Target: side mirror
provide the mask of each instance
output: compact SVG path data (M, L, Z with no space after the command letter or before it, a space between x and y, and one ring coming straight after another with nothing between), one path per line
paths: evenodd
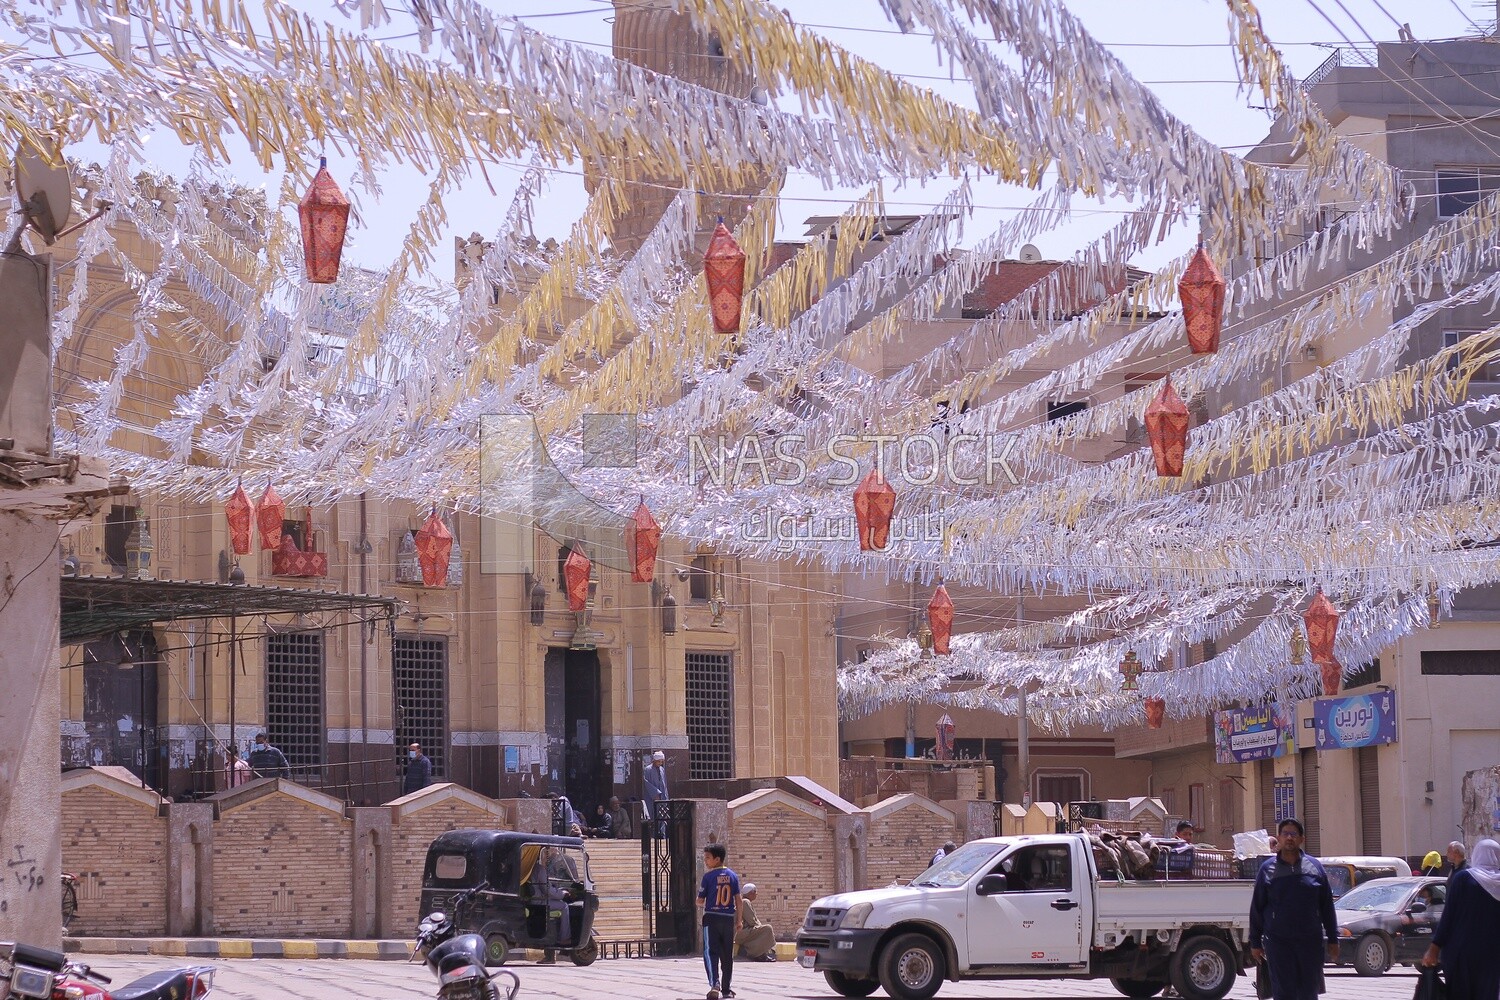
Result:
M1006 893L1006 877L1001 874L990 874L983 877L978 884L975 892L980 896L987 896Z
M1424 902L1420 901L1416 901L1410 905L1407 912L1411 914L1418 914L1425 913L1429 906Z

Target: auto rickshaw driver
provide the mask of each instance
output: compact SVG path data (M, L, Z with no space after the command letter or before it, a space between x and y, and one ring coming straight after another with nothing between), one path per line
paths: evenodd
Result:
M575 884L579 882L576 866L563 849L553 846L544 846L537 862L533 867L529 880L533 898L545 901L548 918L558 920L559 931L558 946L562 948L570 947L573 942L572 917L569 905Z

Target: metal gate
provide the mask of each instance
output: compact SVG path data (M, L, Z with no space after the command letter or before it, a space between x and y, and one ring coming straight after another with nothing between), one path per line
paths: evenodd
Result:
M688 955L696 952L696 853L693 838L692 802L684 800L664 800L656 803L656 819L641 822L642 901L648 918L651 941L656 955Z

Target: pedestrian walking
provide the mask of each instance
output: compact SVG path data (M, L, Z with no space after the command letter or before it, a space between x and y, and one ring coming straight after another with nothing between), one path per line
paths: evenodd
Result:
M705 870L698 893L698 900L705 910L702 914L704 962L709 984L707 1000L733 999L736 995L732 987L732 977L736 936L741 928L740 885L737 874L726 866L727 850L724 845L716 843L703 848Z
M230 745L226 750L225 775L225 786L229 789L236 788L253 779L254 774L249 764L244 760L240 758L238 748Z
M1278 853L1262 863L1256 879L1249 917L1253 960L1267 964L1273 1000L1314 1000L1322 990L1325 950L1329 963L1338 961L1338 929L1331 887L1322 864L1303 850L1305 831L1300 821L1286 818L1278 826Z
M257 776L265 778L273 778L288 777L290 768L287 759L281 750L271 745L266 733L258 733L254 738L254 746L249 755L248 764Z
M1459 841L1453 841L1448 845L1446 856L1450 866L1449 879L1451 883L1452 875L1468 867L1467 852L1464 844Z
M432 775L432 764L430 759L422 753L419 743L413 741L408 748L403 785L403 794L409 794L423 789L430 783Z
M1448 879L1445 907L1422 964L1428 967L1440 964L1445 974L1448 1000L1494 1000L1500 996L1500 950L1495 947L1500 938L1500 842L1486 838L1475 845L1471 861Z
M645 769L644 782L645 817L657 821L655 836L659 838L665 835L664 815L659 814L657 803L669 798L665 765L665 753L659 750L652 753L651 762Z

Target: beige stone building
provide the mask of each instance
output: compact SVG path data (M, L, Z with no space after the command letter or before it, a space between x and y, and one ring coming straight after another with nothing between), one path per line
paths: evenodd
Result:
M222 787L222 744L246 745L261 730L287 755L298 780L360 803L386 801L398 793L401 751L415 740L433 760L434 774L496 797L566 791L580 806L638 794L641 757L665 750L673 793L713 794L730 778L801 773L833 788L838 782L833 588L827 575L801 566L751 563L665 538L656 584L631 583L628 574L596 560L594 608L584 637L566 604L561 569L573 539L532 531L520 540L485 517L451 515L455 567L445 588L422 587L411 540L426 511L351 494L330 507L309 508L289 494L284 530L308 559L288 561L260 549L237 561L246 585L378 595L396 602L393 620L371 612L211 618L108 634L63 650L63 765L125 764L173 795ZM225 582L234 568L222 502L194 503L131 493L72 529L66 547L82 577L122 573L139 516L149 526L157 578ZM751 84L728 70L717 39L698 37L682 15L622 1L615 24L617 54L748 97ZM118 270L95 262L77 332L58 361L59 403L85 402L85 384L108 376L116 348L130 338L133 293ZM199 383L209 362L169 329L145 366L127 376L115 444L156 455L162 447L144 430L169 417L175 396ZM639 240L665 206L654 178L643 178L615 238L622 247ZM124 229L113 234L139 267L154 268L154 247ZM198 321L213 319L180 282L168 290ZM252 500L275 478L273 473L245 481ZM705 210L731 212L739 200L707 198ZM58 246L59 272L68 270L72 243ZM668 629L664 606L676 601L676 628Z

